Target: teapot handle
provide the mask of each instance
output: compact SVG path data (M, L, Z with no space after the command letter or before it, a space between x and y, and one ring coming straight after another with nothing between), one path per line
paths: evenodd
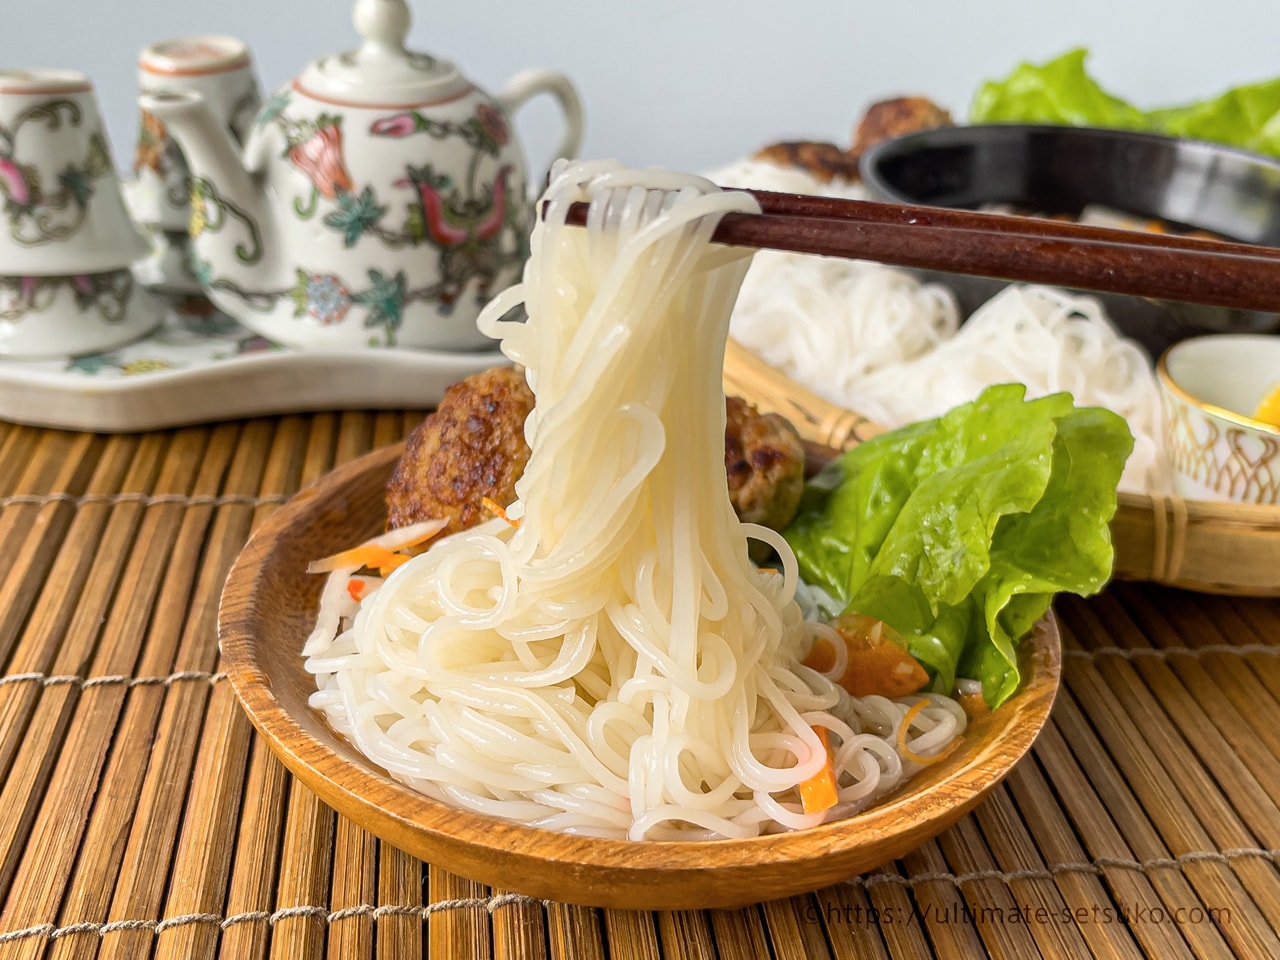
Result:
M559 158L575 158L582 143L583 131L583 109L578 93L567 77L560 73L541 69L530 69L514 75L494 98L508 119L528 100L540 93L549 93L555 98L564 116L565 129L553 156L553 160ZM529 177L529 184L540 184L546 178L546 171L538 178Z

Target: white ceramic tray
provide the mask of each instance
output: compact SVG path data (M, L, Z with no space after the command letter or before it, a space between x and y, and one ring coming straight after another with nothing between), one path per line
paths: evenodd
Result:
M449 385L473 373L507 362L499 352L448 353L380 348L357 352L299 352L255 335L198 297L172 298L163 325L146 338L114 350L67 359L32 361L0 358L0 419L31 425L102 432L132 432L250 416L333 409L409 409L435 406Z

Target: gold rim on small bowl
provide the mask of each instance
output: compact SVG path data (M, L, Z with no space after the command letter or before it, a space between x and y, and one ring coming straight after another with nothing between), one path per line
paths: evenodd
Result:
M1168 369L1168 360L1171 354L1189 344L1218 340L1225 335L1210 335L1180 342L1166 349L1157 360L1156 371L1159 380L1169 392L1184 402L1201 410L1207 414L1227 421L1233 424L1273 436L1280 437L1280 427L1205 400L1182 386ZM1232 338L1264 341L1275 340L1280 344L1280 339L1263 335L1251 336L1240 335ZM1273 388L1280 389L1280 369L1277 369Z

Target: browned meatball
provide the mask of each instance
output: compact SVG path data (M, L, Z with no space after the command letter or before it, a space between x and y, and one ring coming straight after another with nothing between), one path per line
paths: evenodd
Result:
M953 120L948 111L923 96L907 96L878 101L869 106L855 128L850 153L855 166L865 151L882 141L919 131L953 125Z
M815 179L825 183L837 178L856 180L859 176L857 158L833 143L805 141L774 142L756 152L753 159L784 167L789 166L804 169Z
M525 469L530 453L523 434L524 424L535 403L522 371L509 367L497 367L470 377L448 388L438 407L412 434L387 486L388 524L392 528L431 518L448 518L447 534L473 526L490 516L481 502L485 496L504 507L515 500L514 485Z
M437 410L414 430L387 486L388 526L393 528L432 518L448 518L447 534L460 531L489 518L481 499L487 497L503 508L515 500L514 487L531 455L523 434L523 425L535 403L523 374L507 366L482 372L448 388ZM805 476L805 452L797 433L788 421L776 414L761 415L754 406L735 396L726 400L725 462L730 497L741 520L781 529L795 514Z
M780 530L793 518L798 506L805 479L805 453L799 437L792 424L779 414L760 414L754 406L741 398L726 397L725 464L731 501L740 519Z

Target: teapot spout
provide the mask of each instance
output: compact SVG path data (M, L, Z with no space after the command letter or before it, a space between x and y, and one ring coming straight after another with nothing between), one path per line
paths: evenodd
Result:
M190 232L193 242L197 273L206 287L214 273L228 276L238 286L251 291L267 281L264 251L272 249L274 229L264 184L244 166L238 147L227 129L219 123L198 92L147 92L139 97L139 106L159 119L180 149L191 172L191 209Z

